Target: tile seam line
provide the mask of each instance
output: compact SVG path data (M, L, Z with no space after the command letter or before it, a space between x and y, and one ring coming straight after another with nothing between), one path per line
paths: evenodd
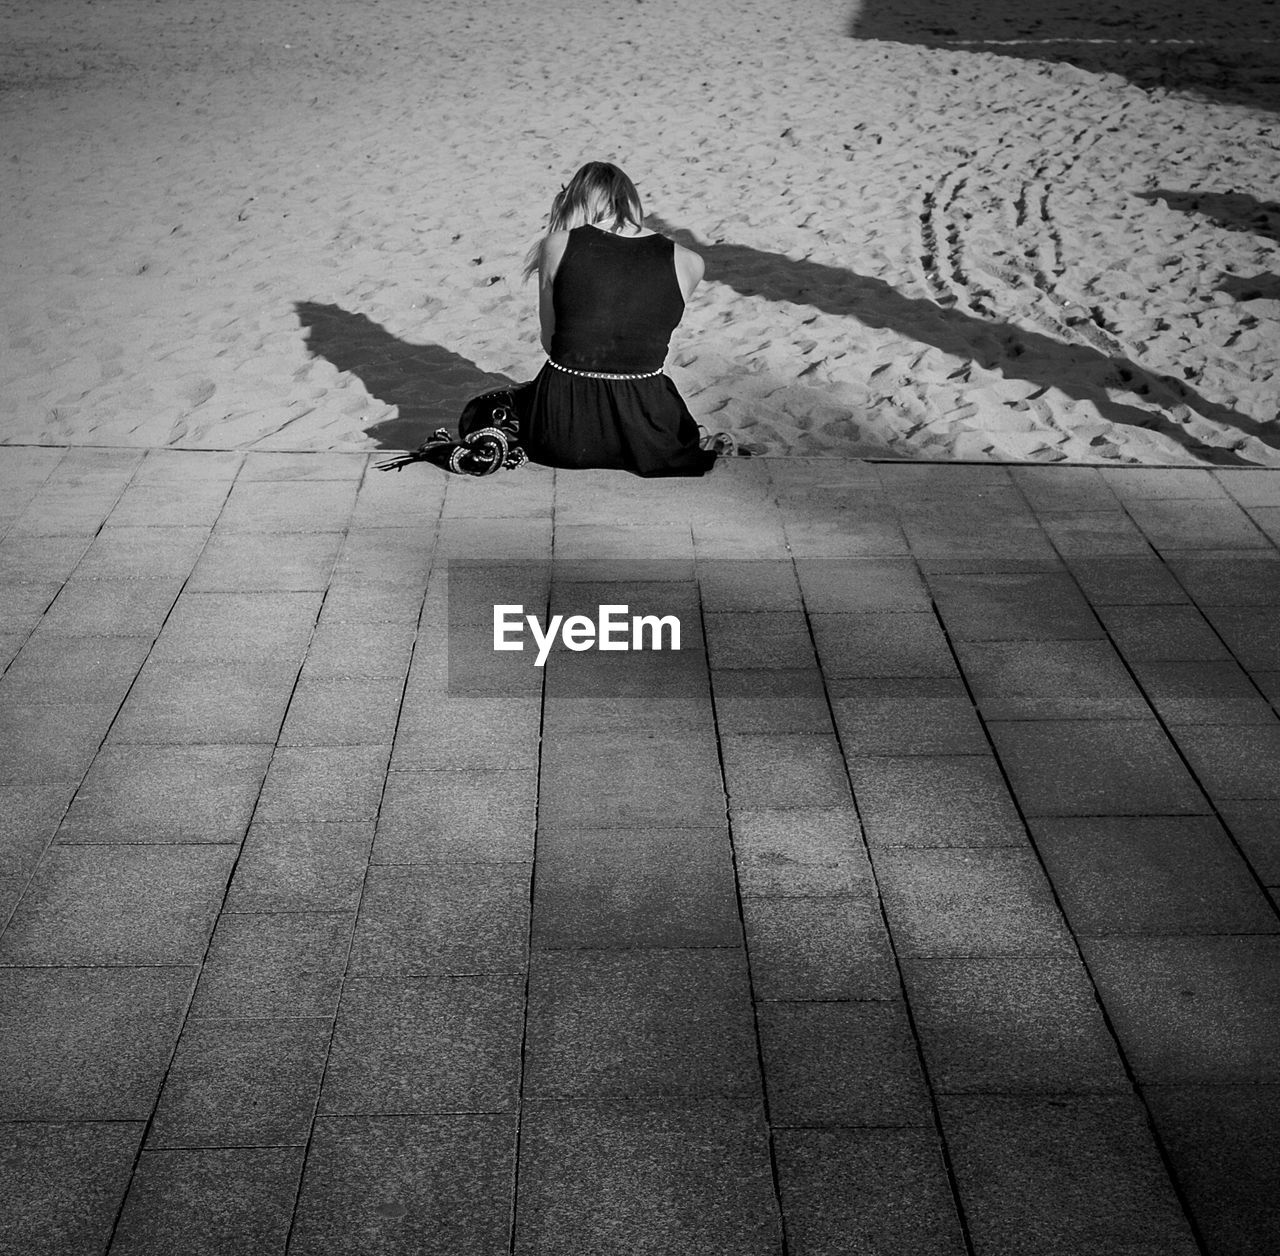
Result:
M861 847L867 859L871 882L875 890L875 904L893 962L897 980L897 996L883 1002L901 1001L929 1105L932 1126L918 1126L913 1128L932 1128L943 1167L962 1244L968 1256L975 1256L977 1249L942 1120L938 1097L939 1093L932 1080L918 1024L908 996L903 963L888 917L884 899L849 768L850 757L845 749L837 720L830 686L818 649L811 613L798 569L796 575L806 627L822 679L827 714L841 759L858 830ZM912 562L918 575L920 568L913 555ZM893 508L900 527L902 523L897 511Z
M544 752L548 695L544 669L538 675L539 707L537 761L534 771L535 787L532 844L528 866L528 923L526 933L519 1064L514 1110L514 1123L509 1202L507 1214L507 1253L514 1256L517 1250L526 1102L527 1094L530 1012L533 961L539 837L541 830ZM550 521L550 553L547 560L548 570L552 570L555 559L556 527L559 505L560 471L552 469ZM544 620L549 616L554 581L548 579L541 607Z
M703 601L702 588L695 568L694 577L703 645L702 654L706 671L711 718L724 810L724 830L728 838L741 950L747 973L747 993L750 1001L758 1084L758 1095L764 1120L773 1204L776 1209L781 1256L788 1256L792 1249L777 1154L776 1127L772 1114L759 1013L761 1002L757 997L754 965L747 940L745 911L738 850L724 755L724 745L712 676L710 653L707 647L706 624L707 611ZM795 566L793 557L789 562L794 577Z
M351 958L358 928L374 852L396 738L399 731L413 659L417 652L430 572L435 566L441 517L445 498L442 493L434 522L434 531L427 576L423 579L422 596L414 626L413 642L403 668L395 724L390 735L385 763L382 770L382 785L372 822L373 831L358 894L357 894L343 960L342 974L331 1017L322 1018L331 1022L322 1066L315 1087L307 1133L294 1187L293 1203L281 1250L286 1254L292 1246L307 1175L307 1169L318 1123L323 1117L320 1107L327 1078L343 999L350 974ZM347 546L361 491L368 480L374 455L367 452L352 502L351 512L342 531L342 541L335 554L326 585L288 703L282 715L277 737L282 732L322 615L336 573ZM261 790L254 809L255 815L261 798ZM232 882L228 879L228 894ZM271 762L275 760L274 750Z

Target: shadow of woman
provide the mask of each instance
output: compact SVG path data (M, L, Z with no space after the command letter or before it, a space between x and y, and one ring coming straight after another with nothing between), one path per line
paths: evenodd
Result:
M406 450L420 446L438 426L452 428L467 399L477 394L516 383L506 376L485 372L469 360L437 344L416 345L401 340L364 315L347 311L335 305L295 301L295 311L306 333L306 347L313 357L325 358L340 370L357 376L371 396L398 409L398 416L369 426L364 431L381 449Z
M988 322L924 299L908 298L883 281L824 264L728 243L705 244L686 231L649 215L648 224L703 256L706 276L746 295L760 295L771 301L812 306L826 313L854 318L870 328L886 329L1041 388L1051 387L1094 406L1103 418L1113 423L1159 432L1213 465L1257 465L1232 450L1203 444L1182 426L1162 414L1114 400L1106 390L1118 388L1164 407L1183 405L1221 427L1252 437L1271 447L1280 449L1280 430L1204 398L1177 379L1148 371L1125 359L1008 324Z

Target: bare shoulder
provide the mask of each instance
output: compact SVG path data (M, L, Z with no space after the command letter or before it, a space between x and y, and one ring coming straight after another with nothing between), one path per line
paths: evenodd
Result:
M569 238L569 231L556 231L548 234L543 240L541 249L540 272L542 282L550 283L553 279L564 254Z
M703 277L705 268L703 260L699 254L679 244L674 244L674 264L683 295L687 300Z

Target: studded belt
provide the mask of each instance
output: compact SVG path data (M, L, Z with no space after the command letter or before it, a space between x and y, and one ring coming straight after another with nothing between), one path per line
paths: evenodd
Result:
M579 377L609 380L635 380L656 377L664 373L663 368L653 371L642 373L613 373L586 371L577 370L563 366L549 359L549 365L562 372Z

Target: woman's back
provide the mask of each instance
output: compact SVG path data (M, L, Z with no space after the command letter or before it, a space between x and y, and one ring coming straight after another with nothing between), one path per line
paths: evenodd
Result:
M554 276L553 297L555 321L550 357L569 369L624 373L657 371L663 367L672 333L684 313L684 302L674 263L675 243L660 234L621 235L589 225L571 230Z

